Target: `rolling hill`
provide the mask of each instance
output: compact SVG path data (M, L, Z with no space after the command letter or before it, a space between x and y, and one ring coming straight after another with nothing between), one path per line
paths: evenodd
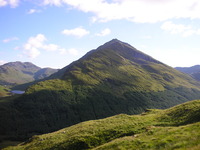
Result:
M111 117L103 119L84 122L52 133L36 136L34 136L25 142L18 145L19 146L5 148L5 150L42 150L59 150L63 149L68 150L83 150L87 149L98 150L111 150L115 149L124 150L136 149L140 150L165 149L171 149L198 150L200 147L200 100L197 100L189 102L164 110L147 110L146 112L139 115L131 115L121 114Z
M0 137L3 141L4 139L17 140L23 140L37 134L47 133L88 120L99 119L123 113L128 114L138 114L149 108L167 108L188 101L196 99L200 99L200 83L195 80L188 75L180 72L147 55L128 44L116 39L114 39L95 49L89 52L83 57L60 70L44 80L29 87L24 95L0 99Z
M178 67L174 68L184 73L188 74L194 78L195 79L199 81L200 81L200 65L194 65L196 66L188 67Z
M29 62L22 62L16 61L18 62L13 62L7 63L3 65L0 66L0 85L4 85L8 86L12 85L11 86L19 84L27 83L35 80L42 79L49 76L50 75L58 71L57 69L45 68L41 68Z

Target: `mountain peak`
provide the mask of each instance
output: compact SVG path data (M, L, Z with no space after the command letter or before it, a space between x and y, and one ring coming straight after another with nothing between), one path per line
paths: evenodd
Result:
M162 63L160 62L148 55L138 50L131 45L127 43L121 41L117 39L112 39L112 40L108 42L97 48L97 50L105 50L110 51L110 50L114 51L120 55L121 56L132 61L137 61L139 63L144 63L144 61L154 62L155 63L160 63L158 64Z
M117 46L121 46L119 45L123 46L127 45L125 46L132 46L128 44L117 39L112 39L112 40L107 42L98 48L96 49L102 49L111 47L111 49L114 45L116 47Z

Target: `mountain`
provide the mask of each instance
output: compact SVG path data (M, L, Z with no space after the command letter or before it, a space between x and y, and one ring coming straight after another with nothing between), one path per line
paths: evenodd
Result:
M188 67L178 67L174 68L184 73L188 74L194 78L195 79L199 81L200 81L200 65L194 65L196 66Z
M22 62L16 61L18 62L13 62L7 63L3 65L0 66L0 85L12 85L21 84L33 81L35 80L42 79L52 74L53 73L57 72L57 69L45 68L41 68L29 62Z
M149 108L167 108L191 100L200 99L200 83L195 80L188 75L180 72L147 55L128 44L118 40L114 39L95 49L89 52L83 57L60 70L44 80L33 85L26 89L26 93L20 96L11 97L0 99L0 139L22 140L37 134L47 133L88 120L100 119L122 113L129 114L137 114L142 112Z
M196 100L189 102L185 103L166 110L158 110L152 109L145 112L139 115L128 115L122 114L107 118L98 120L93 120L81 123L52 133L36 136L34 136L30 139L22 143L15 147L9 147L4 150L18 150L41 149L49 149L82 150L88 149L97 150L104 150L121 149L125 150L136 149L148 150L157 149L174 149L195 150L200 149L200 129L200 100Z

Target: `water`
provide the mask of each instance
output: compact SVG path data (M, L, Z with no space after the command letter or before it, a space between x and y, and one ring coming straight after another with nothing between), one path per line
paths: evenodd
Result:
M24 94L25 92L26 91L15 90L11 90L13 91L9 91L13 94Z

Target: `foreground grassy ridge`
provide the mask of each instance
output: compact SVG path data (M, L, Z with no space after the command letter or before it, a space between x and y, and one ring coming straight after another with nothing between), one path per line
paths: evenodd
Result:
M111 117L104 119L84 122L52 133L32 137L30 140L15 147L6 148L6 150L11 150L9 149L18 150L28 149L35 150L41 149L44 150L58 150L63 149L67 150L96 149L154 149L196 149L200 148L200 130L199 132L200 125L200 121L196 118L200 118L199 111L200 113L200 100L196 100L165 110L148 110L147 112L140 115L133 115L131 116L123 114ZM179 127L180 123L185 125ZM173 115L170 114L174 111ZM192 124L187 124L192 122Z
M176 127L162 127L150 126L147 130L147 131L140 134L138 134L134 136L128 136L120 138L117 139L98 147L94 149L97 150L111 150L115 149L120 150L120 149L127 150L133 149L142 150L146 149L153 150L162 150L160 149L172 150L176 149L183 150L195 150L200 149L200 132L199 130L200 126L200 122L192 124Z

